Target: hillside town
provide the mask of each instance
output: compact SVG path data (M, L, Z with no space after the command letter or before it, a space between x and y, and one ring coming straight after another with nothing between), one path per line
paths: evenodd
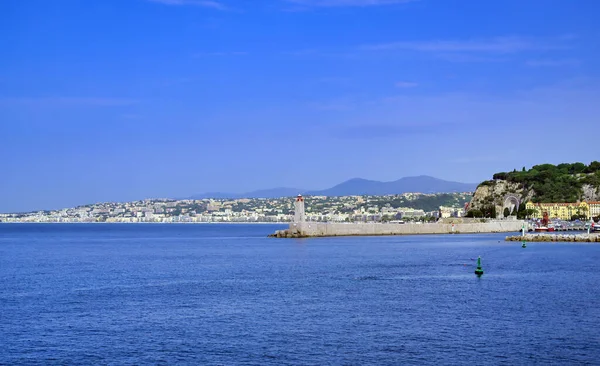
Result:
M153 199L122 203L100 203L56 210L50 210L22 213L0 214L0 222L9 223L29 222L36 223L92 223L96 222L115 223L205 223L226 222L269 223L293 221L293 196L274 199L213 199L191 200ZM471 197L471 192L434 194L412 193L383 196L352 196L336 197L314 196L306 198L306 217L307 221L324 222L385 222L397 220L410 221L433 221L440 217L462 217L465 212L464 207Z

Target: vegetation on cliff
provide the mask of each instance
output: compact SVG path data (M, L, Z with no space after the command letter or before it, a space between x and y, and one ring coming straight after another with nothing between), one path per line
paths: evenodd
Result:
M370 207L378 206L379 207L404 208L421 209L426 212L438 210L440 206L455 207L463 207L470 199L471 195L462 193L444 193L440 194L415 194L411 196L400 195L388 196L361 196L364 198L363 202L352 205L347 205L336 210L342 213L350 213L362 209L368 211ZM334 202L338 199L334 197L329 197L320 203L313 200L307 201L307 208L314 212L326 212L329 206L327 202Z
M497 217L496 213L502 216L515 215L504 207L506 197L515 195L521 203L516 214L518 218L525 218L532 214L526 210L525 202L530 201L543 203L550 202L577 202L585 200L600 200L600 162L594 161L588 165L581 163L566 163L557 165L547 164L536 165L528 170L524 168L510 172L502 172L494 174L492 180L482 182L477 188L470 205L471 210L466 215L474 217Z
M489 204L481 207L481 209L472 209L467 212L465 216L465 217L472 218L496 218L497 216L496 208L494 204Z
M567 163L556 165L548 164L536 165L526 171L524 167L521 171L515 170L511 172L502 172L494 174L493 179L506 181L519 184L526 191L533 191L534 193L531 199L534 202L576 202L581 200L583 186L587 184L596 188L600 187L600 162L595 161L587 165L580 163ZM493 184L493 181L486 181L481 184Z

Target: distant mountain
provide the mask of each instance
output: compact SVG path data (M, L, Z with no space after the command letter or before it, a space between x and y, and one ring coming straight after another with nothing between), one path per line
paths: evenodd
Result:
M192 196L191 199L220 198L269 198L290 197L295 196L300 193L306 195L335 196L364 195L383 195L400 194L409 192L432 193L471 192L476 189L477 184L453 182L443 180L428 176L424 176L407 177L391 182L384 182L369 180L358 178L351 179L328 189L308 191L307 190L291 188L278 188L254 191L242 194L223 193L219 192L207 193Z
M358 195L383 195L400 194L409 192L430 193L468 192L476 190L477 184L462 183L447 181L428 176L424 176L407 177L391 182L382 182L357 178L349 180L328 189L317 191L310 191L305 194L310 195L337 196Z

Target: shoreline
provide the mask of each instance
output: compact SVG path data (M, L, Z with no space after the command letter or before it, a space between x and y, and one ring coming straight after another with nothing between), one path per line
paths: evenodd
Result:
M33 224L31 225L40 224L112 224L121 224L125 225L138 224L148 224L161 225L159 224L169 225L173 224L180 225L187 225L228 224L248 224L253 225L257 224L262 225L289 225L289 222L0 222L0 225L5 224Z

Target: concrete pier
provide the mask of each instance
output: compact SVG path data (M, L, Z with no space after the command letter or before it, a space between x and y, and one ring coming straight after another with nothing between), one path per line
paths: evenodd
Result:
M479 233L520 232L525 225L524 221L514 219L506 220L479 219L471 218L443 219L435 223L409 223L405 224L393 223L335 223L307 222L305 218L305 202L303 196L298 194L294 203L295 215L294 222L285 230L279 230L268 236L278 238L297 238L343 236L367 236L400 235L448 234Z
M279 230L268 237L286 238L326 237L337 236L371 236L394 235L414 235L437 234L461 234L484 233L520 232L524 221L517 220L491 220L487 222L459 223L455 224L443 223L429 223L419 224L411 223L403 224L381 223L327 223L305 222L292 223L288 229L284 230Z

